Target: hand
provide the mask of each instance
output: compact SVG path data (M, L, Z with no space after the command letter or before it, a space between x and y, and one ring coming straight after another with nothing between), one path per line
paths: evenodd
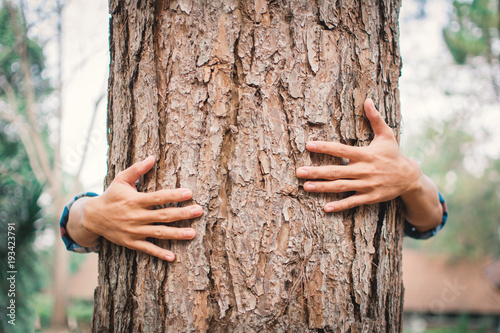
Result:
M149 171L155 163L155 158L151 156L141 162L138 162L118 174L104 193L98 197L89 198L85 203L82 222L84 229L90 233L102 236L116 244L121 245L133 250L138 250L165 260L172 261L176 258L172 252L157 246L146 240L147 237L163 239L189 240L194 238L196 233L193 228L178 228L161 225L154 225L155 222L166 223L198 217L203 213L202 207L198 205L193 205L180 208L175 207L152 210L153 206L188 200L193 196L190 189L161 190L149 193L141 193L137 192L134 184L140 176Z
M306 191L313 192L327 192L340 193L353 191L355 194L339 201L327 203L323 209L327 212L340 211L362 205L387 201L409 192L416 192L421 188L422 176L420 168L416 162L407 158L401 153L399 146L391 129L384 121L376 109L371 99L367 99L364 104L365 112L376 135L368 147L355 147L338 143L318 141L308 142L306 147L309 151L327 154L348 159L348 165L333 165L313 167L301 167L295 172L299 178L315 179L317 181L306 181L303 186Z

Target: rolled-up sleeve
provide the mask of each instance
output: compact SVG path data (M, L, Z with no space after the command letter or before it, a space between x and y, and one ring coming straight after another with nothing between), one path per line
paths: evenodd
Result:
M415 227L405 220L405 224L404 228L405 235L415 239L427 239L435 235L438 231L442 229L446 223L448 218L448 212L447 208L446 203L440 192L439 194L439 199L442 206L443 216L440 224L434 228L423 232L419 232Z
M66 246L67 250L80 253L99 252L99 246L91 247L85 247L78 244L71 238L67 231L67 225L69 217L69 213L72 205L79 199L83 197L92 197L99 196L95 193L91 192L84 192L75 196L64 208L60 221L60 231L61 237Z

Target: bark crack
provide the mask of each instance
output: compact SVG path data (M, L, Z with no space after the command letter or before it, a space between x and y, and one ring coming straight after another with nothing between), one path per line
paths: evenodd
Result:
M378 312L377 304L378 300L378 283L377 274L380 267L380 247L382 243L381 236L386 213L387 209L387 204L382 202L379 206L379 210L377 222L377 228L373 240L373 246L376 250L373 256L372 261L371 274L370 278L371 284L370 293L368 297L369 301L369 313L372 318L375 318L380 315Z
M157 98L156 104L157 120L158 152L156 167L159 167L162 156L162 152L164 145L162 145L162 133L164 129L162 122L163 117L159 116L164 113L165 107L164 97L162 98L163 91L161 91L161 84L163 79L162 74L163 73L162 68L163 63L160 59L160 43L153 43L153 57L156 70L156 76ZM159 268L162 271L163 277L159 283L160 289L158 291L158 301L161 330L162 332L166 331L166 322L168 307L165 303L168 278L169 269L169 265L164 262L158 262ZM160 31L162 24L161 14L163 10L163 1L156 1L154 5L153 18L152 41L159 40ZM162 187L158 184L159 180L157 169L155 169L155 173L154 180L155 190ZM170 246L170 242L164 241L169 248ZM159 242L155 242L155 244L162 243L161 241Z
M281 79L279 81L278 93L278 97L280 109L283 113L285 118L285 125L284 123L285 130L288 135L288 139L286 141L287 145L289 149L289 156L292 160L292 165L296 166L296 151L298 151L296 144L292 139L293 135L292 129L293 125L291 123L291 115L287 112L284 101L285 101L284 94L286 94L286 90L283 83ZM280 139L281 141L281 136Z
M356 242L356 233L354 232L354 228L351 228L353 247L352 245L353 255L352 260L349 269L349 285L351 300L353 307L353 315L357 323L361 323L361 309L359 304L356 298L356 292L354 282L356 278L354 275L354 264L356 260L357 253ZM351 225L355 225L355 218L353 214L350 214L351 220Z

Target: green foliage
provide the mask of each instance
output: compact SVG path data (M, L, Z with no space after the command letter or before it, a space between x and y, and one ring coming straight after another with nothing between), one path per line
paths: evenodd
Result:
M15 285L16 319L16 326L12 327L3 319L0 326L4 331L13 332L23 332L32 330L35 314L35 310L32 304L34 293L41 289L44 284L43 273L44 268L40 261L39 254L33 249L33 243L37 232L43 225L41 210L38 201L42 193L42 187L35 178L30 170L26 154L22 145L13 131L4 123L0 123L0 168L0 258L7 258L8 246L7 242L8 231L7 227L9 223L14 223L15 245ZM6 259L3 259L0 265L0 290L10 290L7 279L9 268ZM4 291L0 296L1 312L2 318L7 318L6 305L11 299Z
M18 22L12 22L8 9L4 6L0 8L0 101L8 105L12 112L25 119L27 115L26 108L26 88L24 80L25 79L21 64L21 58L18 45L12 24L18 25L22 33L26 33L25 21L21 12L17 11ZM44 77L45 59L42 46L32 39L25 37L23 39L26 45L27 57L29 61L29 65L35 101L36 104L40 105L44 97L48 96L53 90L48 79ZM51 112L41 107L37 107L32 111L36 114L37 122L35 125L46 147L50 147L48 136L48 122L51 116ZM2 88L3 84L10 87L14 95L14 101L10 100L6 92ZM53 162L53 150L48 148L49 158ZM9 104L15 101L15 105Z
M53 299L50 294L41 293L34 296L34 305L41 327L50 327L50 321L52 316L53 304Z
M469 119L460 115L455 116L438 124L434 122L425 126L426 130L409 143L404 149L410 157L417 159L421 164L423 172L431 177L437 184L446 200L450 214L447 226L432 239L425 242L406 241L407 245L415 247L424 247L430 250L455 256L481 257L487 255L500 256L500 232L499 228L500 214L498 207L500 199L500 161L492 157L484 156L480 160L474 153L476 146L488 138L487 133L483 133L484 138L479 138L478 133L470 133L466 130ZM477 170L470 170L470 165L475 165Z
M69 274L73 274L77 273L80 268L87 258L87 255L83 255L80 253L70 252L69 255Z
M11 248L15 254L15 293L16 315L15 326L8 324L6 306L12 298L5 292L0 293L0 314L3 318L0 322L0 331L13 332L32 332L36 314L34 298L36 293L46 286L48 279L48 269L42 253L35 250L34 243L37 233L43 229L45 223L42 214L42 209L39 203L43 192L43 184L39 183L31 169L25 148L19 137L16 127L0 120L0 256L2 260L0 264L0 290L4 291L9 289L7 278L13 269L7 266L8 238L8 224L13 224L15 236L15 248ZM25 98L26 88L20 62L20 58L9 12L4 8L0 8L0 83L9 85L14 94L17 109L11 110L21 116L25 115ZM36 98L38 102L42 96L50 92L48 80L43 78L44 60L43 50L38 44L29 39L25 39ZM0 103L9 104L5 91L0 88ZM20 27L24 27L22 15L18 13L18 23ZM45 128L44 124L38 124L41 129ZM42 137L47 138L46 134Z
M461 0L453 0L453 11L448 24L443 30L444 39L455 61L459 64L466 64L468 57L483 56L487 58L490 63L494 55L492 46L495 41L499 40L499 18L498 5L496 0L475 0L471 1Z
M85 322L90 323L92 317L93 307L93 302L94 301L90 300L77 299L72 301L68 309L68 316L73 318L80 322Z
M18 95L22 95L24 91L24 78L21 70L20 57L15 35L12 28L12 22L8 10L4 7L0 9L0 79L4 80L10 84L12 88ZM42 47L32 39L25 38L28 56L30 63L30 69L33 79L33 85L38 99L50 92L49 80L43 77L45 58ZM5 93L0 89L0 98L4 97ZM21 15L19 15L19 23L23 22Z

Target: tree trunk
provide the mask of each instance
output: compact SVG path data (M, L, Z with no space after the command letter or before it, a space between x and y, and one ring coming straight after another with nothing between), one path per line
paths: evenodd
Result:
M138 1L110 1L111 58L108 119L109 136L108 185L118 172L151 154L158 157L157 167L145 177L139 186L145 191L179 187L192 188L194 201L204 207L205 214L200 218L173 224L180 226L192 225L198 231L194 241L156 241L178 255L175 263L170 263L105 242L101 250L93 320L93 331L198 332L259 332L346 331L357 332L400 331L402 310L401 245L403 235L401 210L396 202L361 207L344 212L325 214L323 205L344 195L305 193L295 174L297 166L343 163L337 158L307 152L304 144L309 140L329 140L361 146L368 145L374 135L361 107L366 97L372 97L390 126L398 133L400 120L398 82L400 67L398 15L401 1L288 1L240 0L196 1L192 0Z

